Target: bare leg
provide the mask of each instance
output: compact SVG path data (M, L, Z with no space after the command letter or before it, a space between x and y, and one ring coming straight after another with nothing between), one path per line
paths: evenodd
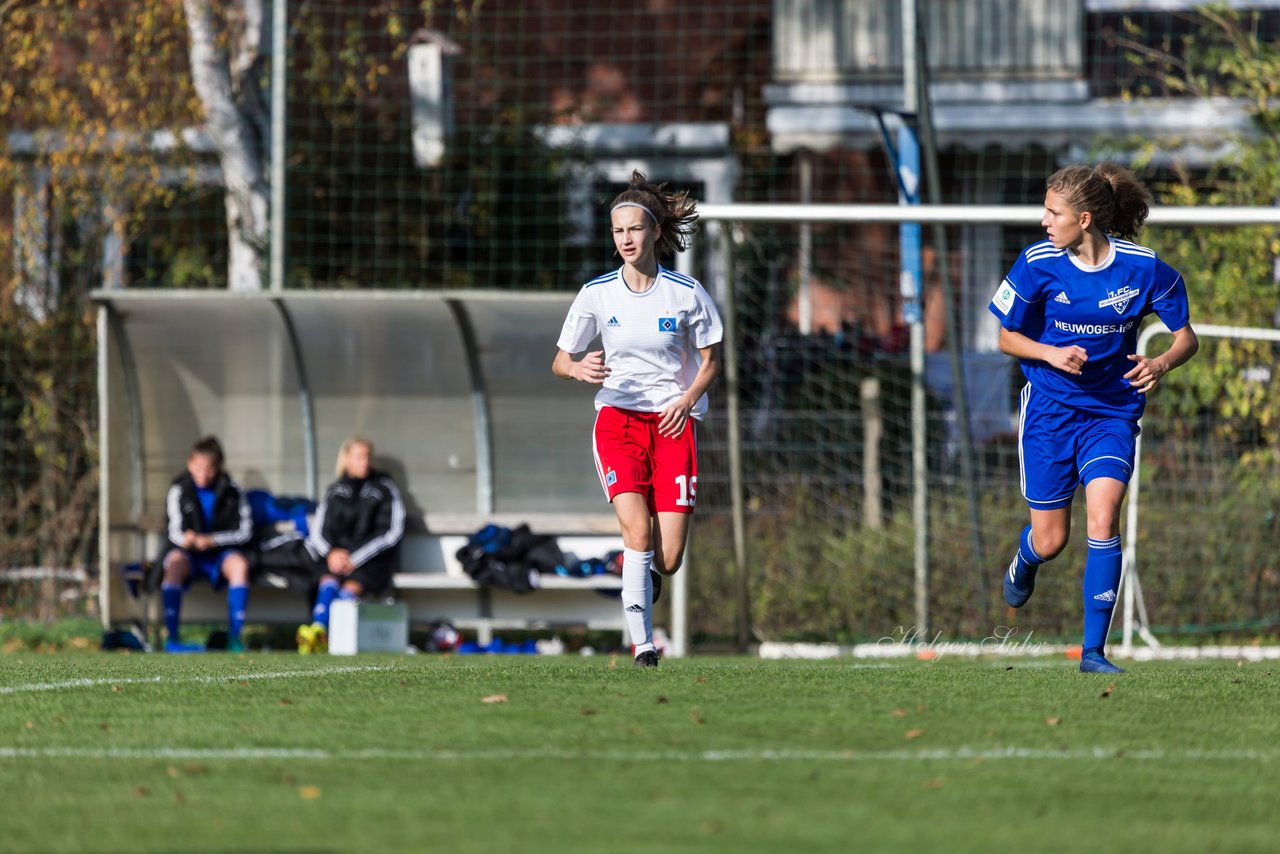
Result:
M1030 510L1030 517L1032 532L1032 543L1036 552L1043 561L1047 562L1057 556L1068 542L1071 524L1071 506L1049 510Z
M162 584L183 586L190 577L190 563L185 552L178 549L171 549L165 556L163 560L163 573Z
M162 600L168 643L165 648L169 649L180 642L180 612L185 586L191 574L190 560L184 551L176 548L170 550L163 559Z
M1069 506L1050 510L1030 510L1030 530L1029 543L1027 527L1022 530L1018 549L1003 579L1003 592L1006 603L1013 608L1022 607L1034 592L1036 577L1039 567L1059 554L1069 538L1071 519Z
M654 569L666 576L674 575L682 565L689 527L692 514L672 512L658 512L653 518Z
M652 526L652 522L645 498L638 493L621 493L615 497L612 503L619 522L624 547L640 551L648 551L654 548Z
M1086 484L1087 534L1089 538L1100 540L1112 538L1119 535L1119 513L1128 485L1121 481L1107 477L1098 477Z

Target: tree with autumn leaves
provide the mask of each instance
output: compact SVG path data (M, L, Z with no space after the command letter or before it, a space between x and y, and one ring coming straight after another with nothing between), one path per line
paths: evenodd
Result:
M0 439L0 567L90 565L95 535L97 446L94 312L86 297L92 289L134 286L224 286L242 291L262 289L268 252L270 0L111 0L0 0ZM529 156L528 137L515 122L497 120L483 143L458 146L444 169L429 175L414 164L408 141L411 123L404 59L415 32L440 21L464 29L480 2L354 5L293 9L290 80L291 204L309 217L293 239L295 279L304 286L400 286L420 284L425 262L456 255L456 219L503 240L494 223L515 219L500 193L524 190L537 183L507 167ZM184 230L182 210L219 201L224 215ZM423 203L427 196L472 198L468 209ZM540 192L555 191L549 170L542 171ZM469 149L487 157L459 168ZM543 216L544 230L556 231L560 220Z
M139 212L154 203L164 204L180 187L190 160L172 132L199 124L200 106L184 74L187 49L180 8L168 3L128 2L105 4L59 0L8 0L0 3L0 321L0 566L57 568L89 565L96 531L97 432L94 313L84 296L117 269ZM46 617L56 609L52 581L44 583L39 610ZM156 159L156 150L166 150L167 164Z
M1250 132L1221 139L1225 155L1205 169L1172 168L1170 178L1157 186L1162 204L1269 207L1280 198L1280 47L1260 37L1260 13L1214 3L1187 12L1192 31L1178 43L1156 46L1132 20L1117 38L1147 81L1129 95L1233 99L1246 107L1252 120ZM1275 345L1261 340L1204 338L1200 355L1179 371L1178 381L1192 392L1185 395L1155 395L1153 406L1180 408L1179 415L1209 414L1212 434L1241 451L1237 477L1242 480L1270 479L1280 458L1280 395L1276 395ZM1280 234L1273 226L1199 227L1185 229L1151 228L1143 239L1186 278L1194 323L1266 328L1280 325L1280 300L1277 296L1276 272L1280 257ZM1167 151L1168 143L1142 139L1124 141L1140 167Z

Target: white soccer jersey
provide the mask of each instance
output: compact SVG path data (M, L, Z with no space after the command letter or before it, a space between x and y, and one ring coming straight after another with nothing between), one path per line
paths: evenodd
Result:
M702 285L691 277L660 267L654 285L642 293L633 292L622 279L622 267L586 283L572 303L558 342L558 347L574 355L585 350L598 333L602 338L605 362L611 371L595 399L597 409L607 406L644 412L659 412L679 398L690 387L702 362L698 350L720 342L724 334L715 304ZM692 409L691 416L700 420L708 408L705 394Z

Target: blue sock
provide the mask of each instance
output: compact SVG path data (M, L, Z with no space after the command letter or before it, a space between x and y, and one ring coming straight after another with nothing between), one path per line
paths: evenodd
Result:
M312 620L323 625L327 628L329 621L329 611L331 603L339 594L340 586L337 580L332 578L326 578L321 582L312 612Z
M359 601L360 596L349 590L344 588L339 591L337 598L343 601Z
M1032 543L1032 526L1028 523L1022 531L1020 538L1020 546L1018 552L1018 556L1024 568L1035 571L1044 561L1034 549Z
M248 585L235 585L229 587L227 592L228 614L228 638L234 640L239 640L245 620L245 615L249 592Z
M167 636L170 641L177 641L179 637L180 613L184 590L182 585L178 584L163 583L161 588L165 627L167 631Z
M1117 599L1122 566L1121 539L1119 535L1106 540L1088 539L1088 556L1084 573L1083 590L1084 612L1084 631L1082 647L1083 652L1097 651L1101 653L1104 649L1111 618Z

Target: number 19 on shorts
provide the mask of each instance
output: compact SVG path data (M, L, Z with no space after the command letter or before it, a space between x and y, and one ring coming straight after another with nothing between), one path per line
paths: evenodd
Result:
M683 474L675 477L675 481L678 491L678 495L675 502L677 506L686 507L694 507L696 503L697 479L696 475L691 476Z

